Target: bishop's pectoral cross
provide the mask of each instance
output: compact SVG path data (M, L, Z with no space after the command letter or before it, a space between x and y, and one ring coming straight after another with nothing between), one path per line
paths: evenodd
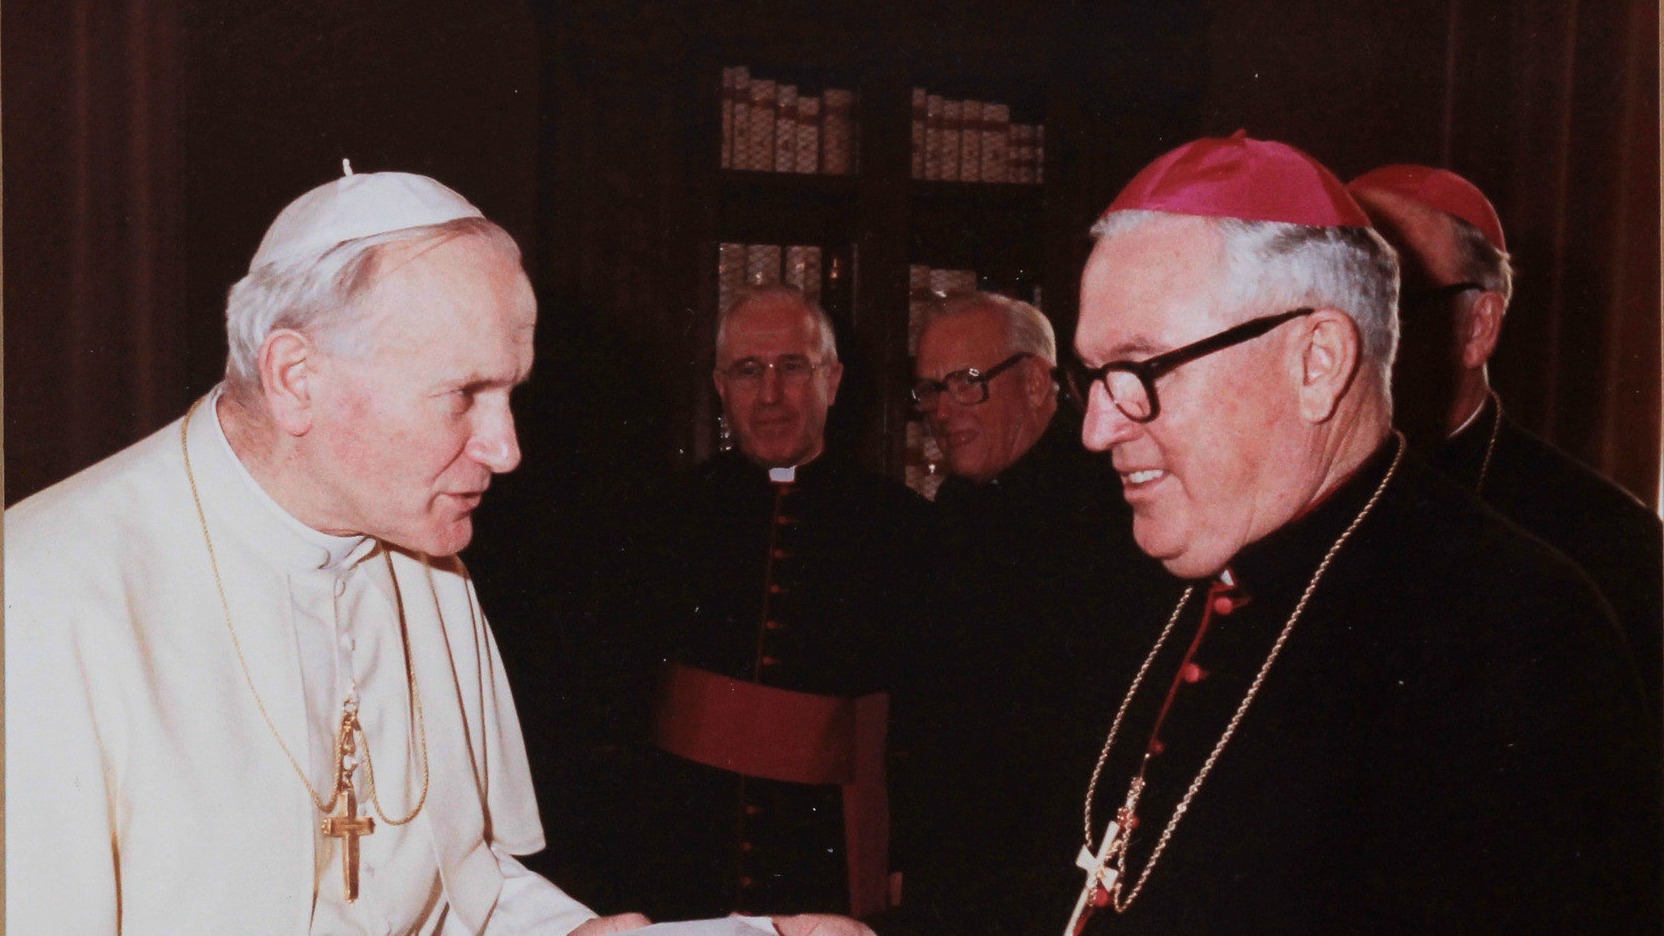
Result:
M1095 856L1085 845L1081 848L1075 864L1087 873L1087 878L1063 936L1080 936L1094 911L1109 904L1120 873L1111 863L1117 852L1123 849L1126 838L1119 823L1111 822L1105 832L1103 841Z
M355 734L356 723L355 710L350 707L343 716L337 747L340 760L337 775L337 792L342 801L341 813L327 817L321 824L324 835L342 839L341 865L343 870L344 898L349 904L357 899L359 890L359 837L373 833L375 825L373 817L356 815L358 805L352 783L352 774L357 765Z
M1136 822L1135 814L1136 804L1143 787L1142 776L1133 781L1126 801L1118 812L1116 821L1109 822L1096 854L1083 844L1075 863L1086 873L1087 877L1063 936L1080 936L1096 909L1113 905L1118 893L1130 833Z

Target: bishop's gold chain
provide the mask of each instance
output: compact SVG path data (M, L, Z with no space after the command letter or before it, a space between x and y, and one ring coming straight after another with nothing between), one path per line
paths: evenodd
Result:
M1121 896L1122 878L1118 877L1111 887L1110 898L1117 913L1124 913L1140 893L1170 841L1176 828L1239 726L1323 577L1340 550L1378 503L1401 464L1406 446L1405 438L1394 429L1398 445L1390 466L1370 498L1325 554L1228 724L1168 821L1132 889L1123 900ZM1162 634L1145 660L1122 702L1093 772L1085 807L1087 847L1090 851L1092 829L1092 804L1098 780L1109 755L1121 721L1146 672L1177 621L1194 588L1186 590Z

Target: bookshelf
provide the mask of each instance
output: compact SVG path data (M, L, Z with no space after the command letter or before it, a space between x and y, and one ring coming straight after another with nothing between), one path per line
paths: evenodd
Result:
M730 49L699 64L700 131L694 172L699 190L699 319L711 324L736 281L721 261L725 244L818 245L823 255L823 275L842 278L822 283L822 301L837 325L847 376L828 425L835 444L855 445L864 464L901 480L918 460L920 424L905 395L912 371L910 331L913 308L931 287L920 270L960 271L945 282L1003 292L1031 302L1046 293L1048 270L1048 166L1055 158L1039 141L1057 138L1046 109L1046 88L1037 82L967 86L940 74L918 74L899 61L826 69L748 59L744 49ZM722 103L735 100L733 75L742 68L751 81L769 81L768 91L791 86L798 100L836 87L853 93L853 153L832 163L850 171L804 172L803 154L777 157L776 170L752 169L766 161L741 149L769 134L745 128ZM973 123L923 126L926 99L953 103L947 113L997 112L1004 120L996 127ZM716 400L706 388L696 413L696 457L705 458L715 449ZM779 131L778 141L803 140L801 129ZM966 154L963 170L942 155L956 150ZM752 98L754 113L765 110L759 98Z
M717 407L711 381L720 244L814 245L848 251L841 345L847 376L831 421L868 467L902 478L909 408L905 402L911 266L977 270L985 286L1026 296L1038 286L1063 348L1073 339L1078 274L1090 246L1087 229L1121 184L1149 159L1195 134L1202 71L1167 69L1200 54L1171 17L1152 19L1142 7L1115 12L1062 4L1009 5L985 0L952 10L930 5L802 5L745 3L645 4L576 0L540 7L540 180L534 274L547 311L538 330L539 360L557 363L566 385L538 377L523 395L550 415L523 421L531 443L610 473L607 483L624 488L708 457L715 448ZM833 87L853 91L854 171L836 174L722 168L723 69L739 66L814 98ZM951 99L1010 105L1009 121L1045 128L1040 184L970 182L914 178L913 88Z

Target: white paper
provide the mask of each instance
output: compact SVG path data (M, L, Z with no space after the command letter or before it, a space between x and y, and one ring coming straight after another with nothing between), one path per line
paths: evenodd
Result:
M756 936L760 933L776 936L777 932L770 917L733 916L715 919L660 923L630 932L651 936Z

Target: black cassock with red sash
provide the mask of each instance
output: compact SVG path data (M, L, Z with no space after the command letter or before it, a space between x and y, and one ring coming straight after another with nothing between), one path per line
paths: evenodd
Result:
M904 487L827 455L776 479L735 453L723 453L678 479L654 504L616 573L626 592L607 611L630 636L630 652L616 664L630 671L631 712L618 732L618 769L609 796L619 817L607 852L619 905L638 908L657 919L705 917L727 913L874 912L890 902L886 741L890 697L922 614L930 506Z

